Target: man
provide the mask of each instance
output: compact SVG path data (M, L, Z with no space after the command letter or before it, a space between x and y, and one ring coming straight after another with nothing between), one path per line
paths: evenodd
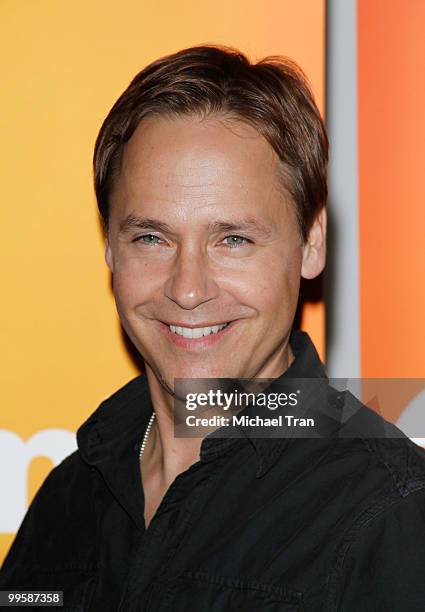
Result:
M328 388L325 371L307 334L291 330L298 300L300 279L317 277L325 265L327 136L304 75L292 62L274 57L253 65L239 52L208 46L188 49L156 61L138 74L110 111L97 138L94 160L95 188L106 236L106 261L112 273L117 308L124 329L144 359L145 372L103 402L77 433L79 450L51 472L29 510L3 567L0 588L63 590L65 609L92 611L275 611L320 610L413 612L425 609L425 459L422 451L385 422L386 439L366 433L378 431L377 420L366 408L355 405L348 423L361 423L361 435L342 435L332 425L341 423L347 397ZM249 429L241 437L179 437L174 435L174 408L181 398L175 387L178 379L272 380L283 385L294 378L319 382L303 409L322 418L332 435L306 436L255 436Z

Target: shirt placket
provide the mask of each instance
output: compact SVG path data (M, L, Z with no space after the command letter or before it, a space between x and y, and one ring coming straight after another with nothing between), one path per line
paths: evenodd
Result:
M190 526L200 513L210 492L214 475L219 468L220 456L207 463L199 461L177 477L170 486L163 498L148 528L142 536L129 572L124 594L119 607L119 612L142 612L148 610L159 610L163 608L166 598L166 584L172 573L173 559L176 553L181 550Z

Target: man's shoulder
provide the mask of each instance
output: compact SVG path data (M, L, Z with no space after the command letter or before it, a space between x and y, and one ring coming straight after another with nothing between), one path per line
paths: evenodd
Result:
M343 465L335 491L339 501L338 510L345 509L345 519L341 520L341 511L339 517L340 530L334 541L333 562L329 586L327 609L366 609L367 603L361 599L373 590L377 599L394 602L394 609L404 609L401 602L419 602L415 598L423 595L420 571L423 555L423 536L425 528L425 450L414 443L395 425L352 396L346 401L353 421L347 420L346 435L337 438L334 456ZM363 585L370 583L368 590L363 590ZM382 609L389 609L387 604L382 603ZM420 609L411 605L409 609ZM410 579L410 586L405 589Z
M82 460L78 451L74 451L50 471L35 496L26 513L10 550L1 569L0 583L11 585L20 580L25 581L23 573L27 574L26 580L30 581L32 572L41 567L57 568L62 562L63 550L70 550L72 546L78 547L78 542L89 542L96 527L96 518L93 511L94 505L90 469Z
M398 492L402 495L408 494L409 490L425 481L425 450L407 437L401 429L367 406L350 393L346 392L343 399L343 409L345 413L345 419L339 438L351 439L356 450L363 449L372 465L376 464L381 466L386 474L393 482Z
M392 438L362 438L361 441L372 460L381 465L386 472L388 480L391 481L399 497L405 497L410 493L421 489L425 492L425 449L416 445L413 441L406 437L394 437Z
M75 499L82 499L91 489L92 480L90 474L90 467L84 459L80 447L64 459L50 471L39 490L35 500L38 506L54 502L58 503L62 496L68 498L71 492L79 492ZM134 407L134 402L145 393L147 386L142 374L129 381L101 402L97 408L79 428L77 434L91 424L107 421L114 418L119 410L127 407Z
M32 504L32 510L34 514L46 517L52 513L57 511L59 507L68 507L73 506L73 512L78 504L86 504L91 494L91 483L90 468L83 460L78 449L65 458L50 471L36 494Z
M337 434L337 438L346 444L347 452L366 457L370 467L382 467L382 476L391 480L401 494L405 493L407 484L425 480L425 449L421 448L406 436L395 424L388 421L380 414L363 403L349 391L339 392L330 387L329 396L329 404L332 417L340 421L341 425ZM369 475L365 473L365 479Z

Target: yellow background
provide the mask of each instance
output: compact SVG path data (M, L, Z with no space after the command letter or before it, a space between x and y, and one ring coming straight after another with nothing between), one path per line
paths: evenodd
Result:
M307 72L322 111L324 98L324 0L218 0L116 1L3 0L1 4L0 49L2 64L1 137L1 255L3 362L1 370L2 405L0 427L15 432L24 439L45 428L62 428L74 431L102 400L139 372L125 349L110 287L110 278L103 259L103 244L92 187L91 162L94 139L108 110L132 78L145 64L160 56L194 44L219 43L238 47L254 60L268 54L285 54L296 60ZM323 303L306 308L302 324L312 335L323 357ZM47 459L37 458L31 463L28 487L29 502L51 465ZM0 562L14 535L0 534Z

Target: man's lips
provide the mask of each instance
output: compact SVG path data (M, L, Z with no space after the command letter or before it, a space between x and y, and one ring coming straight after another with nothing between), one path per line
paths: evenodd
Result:
M160 329L173 344L179 347L189 349L201 349L209 347L215 344L225 337L227 334L231 333L239 321L235 320L230 322L225 328L216 333L210 333L209 335L198 338L187 338L171 331L168 323L163 322L159 322ZM187 327L193 329L199 327L212 327L212 325L181 325L175 324L179 327ZM218 323L214 323L214 325L218 325Z
M234 321L230 321L215 322L205 323L198 323L195 325L187 323L166 321L160 321L166 325L172 325L176 327L183 327L193 329L200 328L217 326L218 325L222 325L226 323L230 323Z

